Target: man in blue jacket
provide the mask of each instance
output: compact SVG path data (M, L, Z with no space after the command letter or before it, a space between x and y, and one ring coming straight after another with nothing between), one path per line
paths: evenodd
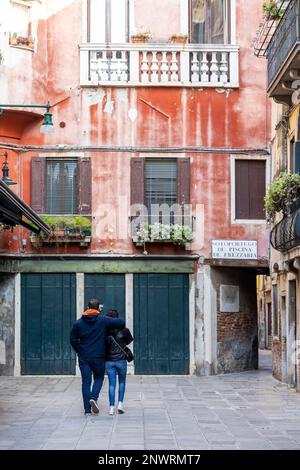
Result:
M75 322L72 328L70 336L70 342L75 351L78 355L79 363L82 379L82 391L85 415L90 415L92 410L96 415L100 412L97 402L104 378L105 368L105 342L109 330L117 328L122 328L126 325L123 320L116 318L112 318L100 315L99 307L100 303L98 299L91 299L88 303L88 308L83 314L81 318ZM91 390L92 376L94 381Z

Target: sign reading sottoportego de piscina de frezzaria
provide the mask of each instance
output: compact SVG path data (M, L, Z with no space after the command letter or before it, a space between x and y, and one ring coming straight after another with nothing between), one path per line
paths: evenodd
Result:
M223 259L257 259L257 241L241 240L212 240L212 258Z

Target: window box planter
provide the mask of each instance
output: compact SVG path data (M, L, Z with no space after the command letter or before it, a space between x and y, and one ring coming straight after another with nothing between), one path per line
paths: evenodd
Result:
M175 34L170 37L170 42L173 43L180 44L184 44L186 43L188 38L187 35L183 35L179 34L177 35Z
M74 236L67 235L59 236L54 235L44 238L33 233L30 237L30 242L34 247L38 248L44 245L51 245L70 244L75 243L81 246L89 246L91 242L91 237L85 236L81 234L74 234Z
M172 244L180 246L185 246L188 244L190 244L193 239L193 234L191 226L181 225L176 224L174 225L166 225L158 223L153 224L143 224L136 230L136 234L133 235L132 239L136 246L145 246L146 243L165 243Z
M13 46L26 47L24 48L34 49L34 41L32 37L32 36L25 37L21 36L18 36L17 33L13 33L13 35L10 35L9 40L9 44Z
M142 32L144 33L139 33L131 36L131 42L134 43L143 43L148 42L151 38L151 34L148 32Z
M88 246L91 241L91 230L92 226L91 222L87 217L79 216L42 216L42 219L51 227L52 231L49 236L45 238L42 234L38 235L32 234L30 240L33 246L38 247L42 246L44 244L57 244L76 243L82 246Z

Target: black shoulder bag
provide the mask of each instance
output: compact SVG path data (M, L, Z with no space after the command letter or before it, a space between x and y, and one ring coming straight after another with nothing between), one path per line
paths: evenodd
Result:
M131 350L126 346L125 346L124 350L118 342L117 342L113 336L111 336L111 337L115 343L124 354L126 358L127 362L129 362L133 361L134 357L134 356Z

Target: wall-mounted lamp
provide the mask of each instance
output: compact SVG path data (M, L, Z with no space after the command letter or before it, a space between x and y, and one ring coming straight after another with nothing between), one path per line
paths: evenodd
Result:
M50 113L50 110L51 106L49 100L47 104L48 105L16 105L4 104L0 104L0 114L4 113L3 112L2 108L45 108L46 110L45 114L44 115L44 120L40 129L41 134L42 133L48 133L46 134L54 133L54 128L52 120L52 113Z
M26 239L22 239L21 245L22 243L22 249L21 247L22 252L25 252L26 251L27 241Z
M16 185L17 183L10 178L9 175L9 170L7 158L8 157L8 153L6 152L2 154L0 154L0 156L5 156L5 159L2 165L2 178L1 180L8 185Z

